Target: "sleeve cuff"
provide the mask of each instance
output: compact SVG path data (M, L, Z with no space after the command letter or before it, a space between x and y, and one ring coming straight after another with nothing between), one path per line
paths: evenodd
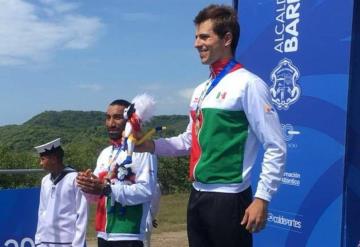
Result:
M270 202L272 198L272 195L269 193L263 190L260 190L258 189L255 194L254 197L262 199L266 201Z

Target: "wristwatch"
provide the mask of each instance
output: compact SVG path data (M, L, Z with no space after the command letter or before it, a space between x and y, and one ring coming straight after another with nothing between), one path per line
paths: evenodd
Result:
M104 187L103 186L102 195L107 196L109 196L112 192L111 185L110 183L106 183Z

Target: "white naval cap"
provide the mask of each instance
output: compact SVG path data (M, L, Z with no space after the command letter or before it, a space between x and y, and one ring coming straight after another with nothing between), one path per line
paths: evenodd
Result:
M61 138L58 138L49 142L35 147L35 148L39 155L44 154L51 153L56 150L60 147L61 147Z

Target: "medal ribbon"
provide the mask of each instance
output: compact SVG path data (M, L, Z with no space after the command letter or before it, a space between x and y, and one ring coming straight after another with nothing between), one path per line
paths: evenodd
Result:
M112 155L114 151L115 148L113 147L112 153L110 154L109 159L109 164L108 171L112 170L111 169L112 163L116 160L119 155L121 151L121 147L118 147L117 151L114 157L113 158L112 160Z
M229 62L221 71L212 81L209 87L207 88L208 84L208 83L206 84L204 89L200 96L196 109L196 114L197 118L199 117L201 105L206 96L212 91L221 80L226 75L238 64L234 59L231 59Z

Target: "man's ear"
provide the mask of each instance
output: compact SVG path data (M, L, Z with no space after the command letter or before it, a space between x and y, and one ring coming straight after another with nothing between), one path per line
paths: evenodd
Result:
M224 43L225 47L230 47L233 41L233 37L232 33L228 32L224 35Z

